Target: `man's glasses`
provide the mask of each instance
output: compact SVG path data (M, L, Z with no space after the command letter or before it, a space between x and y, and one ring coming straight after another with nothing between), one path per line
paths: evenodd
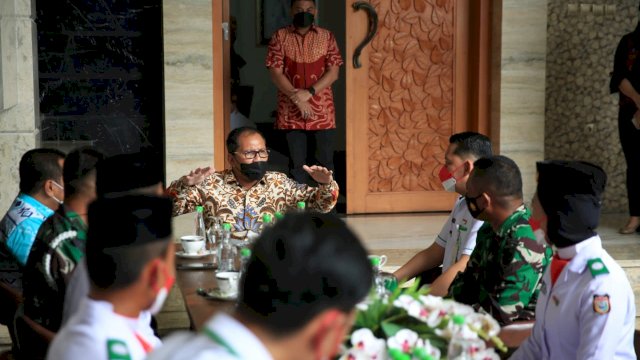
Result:
M248 160L252 160L256 158L257 155L258 157L263 159L268 158L270 153L270 150L259 150L257 151L256 151L235 152L235 154L239 154L243 156L244 158Z

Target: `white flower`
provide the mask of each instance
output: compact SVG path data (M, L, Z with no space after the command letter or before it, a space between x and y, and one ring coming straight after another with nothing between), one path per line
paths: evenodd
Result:
M416 300L412 297L408 295L400 295L393 303L394 306L407 310L408 310L410 305L416 302Z
M424 306L430 309L442 308L443 302L444 302L443 298L438 296L427 295L425 296L419 296L419 300L424 304Z
M369 356L363 351L352 348L353 349L350 349L340 357L340 360L370 360Z
M468 316L468 322L472 328L476 329L481 330L490 337L497 336L501 329L499 324L491 315L485 314L476 313Z
M415 301L408 306L407 312L409 315L422 321L423 321L432 327L436 327L440 324L442 317L447 313L441 312L437 309L428 310L421 302Z
M471 330L467 324L467 321L465 317L460 315L454 315L454 317L458 317L458 319L452 318L443 329L435 329L436 334L447 339L453 339L454 337L462 339L469 340L478 339L478 335L475 331ZM459 320L463 320L463 322L459 322Z
M485 353L486 347L485 342L478 339L467 339L456 337L450 341L448 351L448 356L452 359L476 359L476 355Z
M354 357L354 359L361 359L382 360L386 359L386 355L385 340L376 338L370 329L362 328L354 331L351 337L352 350L356 350L360 355L362 357Z
M486 349L481 351L480 351L472 355L472 360L499 360L500 356L492 349Z
M396 333L393 337L390 337L387 341L387 346L391 349L398 349L405 353L411 353L411 351L416 345L419 339L418 334L413 331L406 329L402 329Z
M435 359L439 359L441 354L440 350L436 347L431 345L432 344L428 341L430 340L423 339L419 339L416 345L416 348L420 348L423 349L425 354L429 355Z

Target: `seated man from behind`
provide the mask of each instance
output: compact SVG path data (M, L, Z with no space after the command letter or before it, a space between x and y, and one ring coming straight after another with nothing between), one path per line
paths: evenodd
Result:
M89 359L96 360L119 359L137 360L146 358L148 352L160 345L160 340L153 334L148 316L141 316L144 310L154 313L159 311L174 281L174 259L175 253L171 227L171 199L140 195L96 200L89 208L89 228L86 252L86 260L91 286L90 292L76 313L56 336L47 353L47 359Z
M184 359L302 360L333 359L350 328L355 317L355 305L366 297L371 287L372 271L365 249L356 237L341 220L329 214L305 214L289 214L261 235L254 246L246 273L241 281L241 298L234 315L218 314L211 319L200 334L177 334L166 339L163 347L151 354L149 360Z
M24 311L26 315L50 331L57 332L61 324L64 296L69 278L76 265L84 255L85 251L87 224L87 215L89 204L96 199L95 179L96 175L95 167L103 157L101 153L91 148L81 148L68 153L63 169L63 175L65 186L65 200L55 213L42 224L35 240L23 273L24 296L25 300Z
M98 198L112 198L127 195L146 195L159 196L163 195L164 189L162 185L162 172L161 165L152 157L146 156L142 153L116 155L101 161L96 170L96 192ZM75 268L68 281L64 298L62 320L62 326L80 308L80 304L89 292L90 283L87 272L86 260L82 258Z
M483 222L472 217L464 200L466 192L466 182L473 169L473 164L477 159L492 155L491 142L486 136L472 132L465 132L451 135L449 145L445 154L445 164L439 174L444 188L448 191L455 191L460 195L441 231L432 245L418 253L413 258L393 274L399 279L410 279L419 275L422 283L431 283L430 290L431 295L443 296L447 294L448 289L454 277L465 268L476 243L476 235Z
M206 228L212 227L215 217L221 217L223 221L232 224L234 237L243 238L251 232L259 233L263 214L268 213L275 216L275 212L284 212L296 208L297 202L306 202L309 209L321 212L329 212L336 204L339 190L337 183L333 180L332 171L320 166L305 166L305 170L318 184L318 188L296 183L281 172L266 172L269 153L263 136L257 129L242 127L229 132L226 143L228 152L227 159L232 169L216 172L209 167L203 169L199 168L171 183L168 189L169 194L174 198L174 216L195 211L198 205L204 206Z
M18 291L22 291L22 268L26 263L32 245L39 229L43 222L56 211L64 198L62 168L65 155L58 150L41 148L28 151L22 156L19 166L20 185L19 186L20 192L0 222L0 280L6 283Z
M606 182L606 174L601 168L586 162L547 161L537 163L538 173L537 192L532 201L532 216L538 221L545 235L543 240L555 246L556 250L550 268L544 275L540 299L536 308L536 319L532 334L516 352L511 359L636 359L634 340L636 313L633 291L624 271L602 247L601 239L595 231L599 221L602 199Z
M524 205L520 170L512 160L503 156L493 156L475 161L474 169L467 183L466 201L472 216L485 222L478 232L476 246L464 272L457 275L448 292L457 301L478 307L490 314L503 326L518 321L534 319L534 312L543 274L551 258L551 248L537 242L529 222L530 212Z

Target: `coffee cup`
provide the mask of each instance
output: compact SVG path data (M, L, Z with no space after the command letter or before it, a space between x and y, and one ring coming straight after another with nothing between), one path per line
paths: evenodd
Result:
M202 252L205 248L205 240L204 236L190 235L180 237L182 247L185 254L197 254Z
M237 295L239 282L240 274L239 272L217 272L216 277L218 287L222 296L229 297Z
M380 269L386 264L387 260L387 256L385 255L369 255L368 257L371 264L375 266L379 269Z

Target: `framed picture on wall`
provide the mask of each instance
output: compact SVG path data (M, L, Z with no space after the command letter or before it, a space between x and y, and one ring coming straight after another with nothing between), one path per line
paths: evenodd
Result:
M291 6L291 0L256 0L256 36L258 45L268 45L272 35L275 31L284 26L291 24L292 20L290 12ZM315 0L316 8L318 7L319 0ZM318 23L317 18L315 23Z

